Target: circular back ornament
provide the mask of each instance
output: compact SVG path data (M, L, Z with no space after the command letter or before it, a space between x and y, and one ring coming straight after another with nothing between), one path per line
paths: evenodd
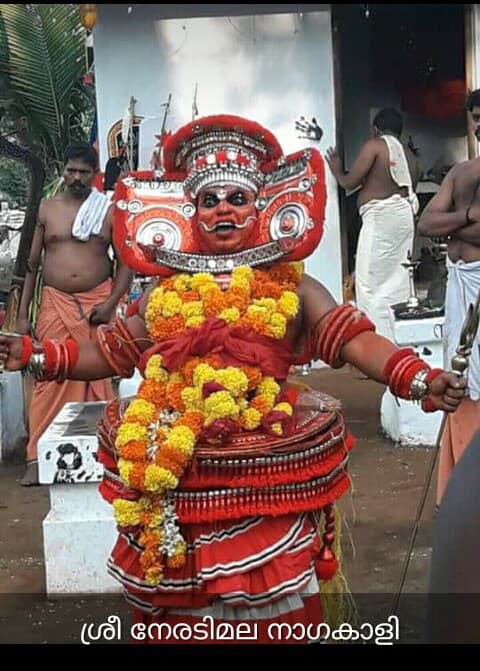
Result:
M279 143L272 133L255 122L237 116L219 115L206 117L190 122L168 137L163 148L163 172L161 176L151 171L138 171L130 173L118 180L113 199L115 203L113 238L123 262L138 273L148 276L166 276L179 272L200 272L223 273L241 265L258 266L278 261L296 261L304 259L314 251L322 238L326 203L326 190L324 162L319 152L311 148L285 156ZM255 237L248 249L224 255L205 254L200 251L196 231L196 198L201 189L214 185L237 185L255 193L258 225Z

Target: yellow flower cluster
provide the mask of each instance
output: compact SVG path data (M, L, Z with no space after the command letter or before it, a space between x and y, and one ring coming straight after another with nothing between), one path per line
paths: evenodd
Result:
M176 539L174 552L169 555L163 548L166 496L168 491L176 488L202 434L207 438L218 420L222 430L237 431L257 429L273 409L292 416L293 410L288 402L277 402L281 389L273 377L265 376L253 366L245 367L224 366L221 359L208 356L201 360L190 359L176 370L166 370L160 354L150 356L136 399L129 405L117 434L118 468L121 479L127 487L142 494L138 501L114 500L114 511L117 522L122 527L141 526L139 541L145 547L140 558L147 582L153 585L162 581L164 569L163 555L167 554L166 565L173 568L181 566L185 561L186 546L180 535ZM257 333L279 340L285 336L288 321L297 315L299 300L294 290L303 273L303 264L280 264L269 271L254 271L246 266L233 270L229 287L223 292L212 275L203 272L193 275L179 274L163 281L150 295L145 315L146 323L150 336L157 341L170 337L185 328L197 328L208 318L222 318L230 327L245 326ZM270 428L279 435L283 432L281 422L275 422Z

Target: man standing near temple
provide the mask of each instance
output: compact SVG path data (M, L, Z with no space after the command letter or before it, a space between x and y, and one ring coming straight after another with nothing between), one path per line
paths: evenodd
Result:
M387 108L378 112L373 121L373 137L364 144L349 173L344 172L341 161L335 148L328 148L326 159L339 185L349 191L360 188L358 192L358 205L362 223L356 253L355 278L355 294L357 307L366 313L376 326L377 333L393 340L393 333L389 318L389 309L391 305L407 300L409 293L408 270L401 266L407 259L408 252L413 250L414 234L414 218L418 208L418 201L414 191L418 178L418 172L415 155L411 149L400 141L403 125L402 115L396 110Z
M446 264L448 272L445 311L445 361L449 361L455 352L464 319L470 303L475 303L480 290L480 157L454 166L445 177L440 190L428 204L419 220L419 231L422 235L448 238L448 249ZM441 446L437 495L437 504L439 504L445 490L451 471L480 426L480 361L478 338L473 347L468 372L468 392L454 418L448 418ZM475 135L480 140L480 89L470 92L465 103Z
M109 209L109 199L92 187L98 164L97 152L89 144L80 143L68 147L65 154L64 180L66 188L61 195L41 201L17 321L17 330L25 335L30 332L29 310L34 292L38 265L43 251L42 282L43 286L36 331L38 338L64 338L71 337L77 340L93 339L97 325L110 322L119 301L128 289L132 273L118 260L115 281L112 282L112 261L109 255L112 224ZM29 441L27 445L27 470L20 484L27 486L38 484L37 441L66 402L108 400L114 396L109 378L89 382L66 380L60 382L36 382L29 410Z

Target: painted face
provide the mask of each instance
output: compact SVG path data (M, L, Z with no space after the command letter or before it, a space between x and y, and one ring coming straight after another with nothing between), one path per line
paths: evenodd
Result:
M73 194L79 196L84 196L91 188L95 175L94 169L87 163L81 159L69 159L66 164L63 173L63 177L68 190Z
M199 193L197 204L197 230L201 251L221 254L238 251L249 247L248 243L255 233L256 221L255 194L247 189L235 186L216 186L214 187L207 187Z

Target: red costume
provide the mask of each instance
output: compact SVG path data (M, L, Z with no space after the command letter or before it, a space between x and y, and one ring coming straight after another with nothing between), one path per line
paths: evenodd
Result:
M361 333L375 330L371 322L351 305L336 306L312 324L306 319L300 298L303 270L300 261L313 252L322 237L326 195L323 159L313 148L285 157L275 137L256 123L231 115L194 120L169 137L164 147L164 173L160 180L151 172L131 173L117 184L114 239L125 263L138 272L160 278L142 309L148 338L134 339L124 321L98 328L98 344L114 372L128 377L138 365L145 378L134 401L110 402L99 428L100 458L106 469L100 493L113 504L120 534L109 561L109 572L121 582L135 610L138 637L149 641L280 642L318 638L306 628L323 622L318 582L331 579L339 568L334 552L334 503L350 487L346 461L354 440L346 430L339 403L329 396L286 381L291 364L320 358L333 367L342 366L342 348ZM388 360L386 370L394 393L405 398L423 398L433 372L410 351L400 350ZM43 364L47 373L59 367L54 361L56 351L67 369L74 352L46 346ZM163 635L144 626L164 623ZM302 355L293 354L300 340L304 340ZM278 624L291 625L280 634ZM180 634L179 624L190 625Z

